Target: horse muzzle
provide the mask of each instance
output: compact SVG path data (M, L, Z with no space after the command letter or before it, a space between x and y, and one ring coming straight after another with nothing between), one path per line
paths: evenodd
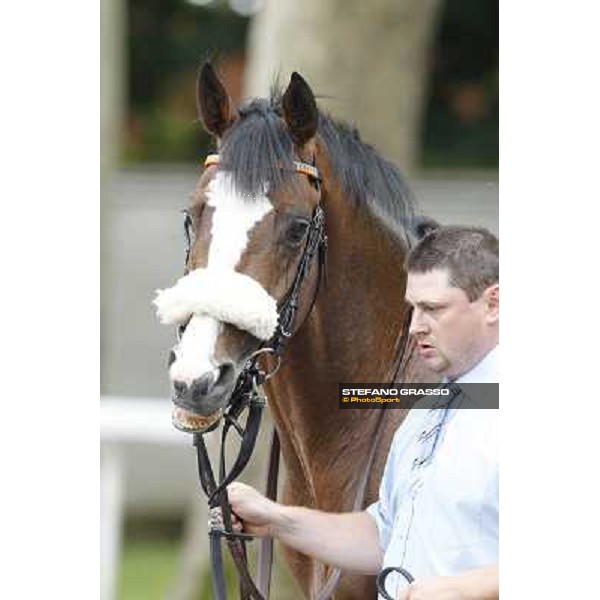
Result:
M174 409L173 414L173 423L176 428L186 432L203 432L213 426L221 417L235 386L236 378L234 363L224 363L218 367L189 382L175 380L172 385Z

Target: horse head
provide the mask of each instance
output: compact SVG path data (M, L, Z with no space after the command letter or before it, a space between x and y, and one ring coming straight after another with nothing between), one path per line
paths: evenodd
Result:
M206 129L216 140L219 153L208 157L187 211L185 224L189 242L185 274L173 287L159 291L155 302L161 322L179 325L181 337L169 356L169 372L173 393L175 426L187 431L204 431L219 419L227 405L239 375L249 358L272 338L280 326L281 307L297 282L297 273L302 270L321 197L318 172L315 166L315 140L319 116L313 92L301 76L294 73L275 110L271 101L255 99L236 108L210 63L201 68L197 84L197 103L199 116ZM318 271L309 265L302 282L302 293L295 298L298 324L306 315L317 287Z

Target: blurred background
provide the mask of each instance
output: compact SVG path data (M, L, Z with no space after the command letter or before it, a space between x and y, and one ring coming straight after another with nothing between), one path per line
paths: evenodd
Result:
M234 100L266 95L277 74L285 84L294 69L303 74L319 98L319 105L333 115L355 123L363 138L400 166L408 176L423 212L444 223L478 224L498 233L498 0L257 0L101 0L101 446L101 567L103 600L196 600L212 598L207 550L205 502L197 487L195 462L190 438L171 429L166 360L175 332L158 324L150 304L155 288L169 286L182 271L184 254L181 211L196 183L200 161L213 147L198 121L195 106L195 81L199 65L211 57ZM283 599L300 597L280 564L276 565L274 597ZM263 443L244 479L262 486Z

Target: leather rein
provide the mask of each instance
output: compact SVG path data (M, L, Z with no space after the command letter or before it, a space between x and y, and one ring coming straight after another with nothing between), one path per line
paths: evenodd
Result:
M223 418L218 475L216 479L203 436L218 427L219 421L205 431L193 433L193 443L196 449L200 483L207 498L209 510L209 539L213 578L213 592L216 600L227 600L221 541L224 537L238 573L241 600L269 600L273 543L272 538L262 538L259 552L257 584L248 571L246 542L253 540L254 536L234 530L232 524L232 510L228 500L226 488L244 471L255 447L263 410L267 402L260 386L278 372L287 341L294 331L301 289L316 257L318 265L317 283L312 301L304 321L308 318L315 303L325 271L327 246L327 237L325 231L325 215L319 198L308 227L306 241L294 280L278 307L279 320L274 335L250 356L238 378ZM366 494L368 479L385 423L383 409L376 426L374 441L361 477L352 510L357 511L362 508ZM277 493L280 447L277 431L272 429L266 496L275 501ZM231 467L227 468L225 448L228 434L234 430L241 439L238 455ZM321 176L314 164L293 161L295 172L307 175L321 193ZM339 582L341 571L335 568L316 596L317 600L329 600ZM262 354L270 354L278 361L269 373L261 370L258 363ZM395 378L404 364L407 336L403 336L398 360L393 369ZM205 166L219 165L219 154L210 154L204 162ZM247 416L244 426L240 424L239 419L246 410Z

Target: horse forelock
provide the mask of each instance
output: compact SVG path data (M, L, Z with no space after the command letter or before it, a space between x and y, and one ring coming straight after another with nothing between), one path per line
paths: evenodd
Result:
M294 145L280 114L280 109L277 104L265 99L254 99L239 107L238 112L240 117L224 136L220 149L220 168L230 174L237 189L248 198L255 198L264 194L266 190L273 192L292 179L294 155Z

